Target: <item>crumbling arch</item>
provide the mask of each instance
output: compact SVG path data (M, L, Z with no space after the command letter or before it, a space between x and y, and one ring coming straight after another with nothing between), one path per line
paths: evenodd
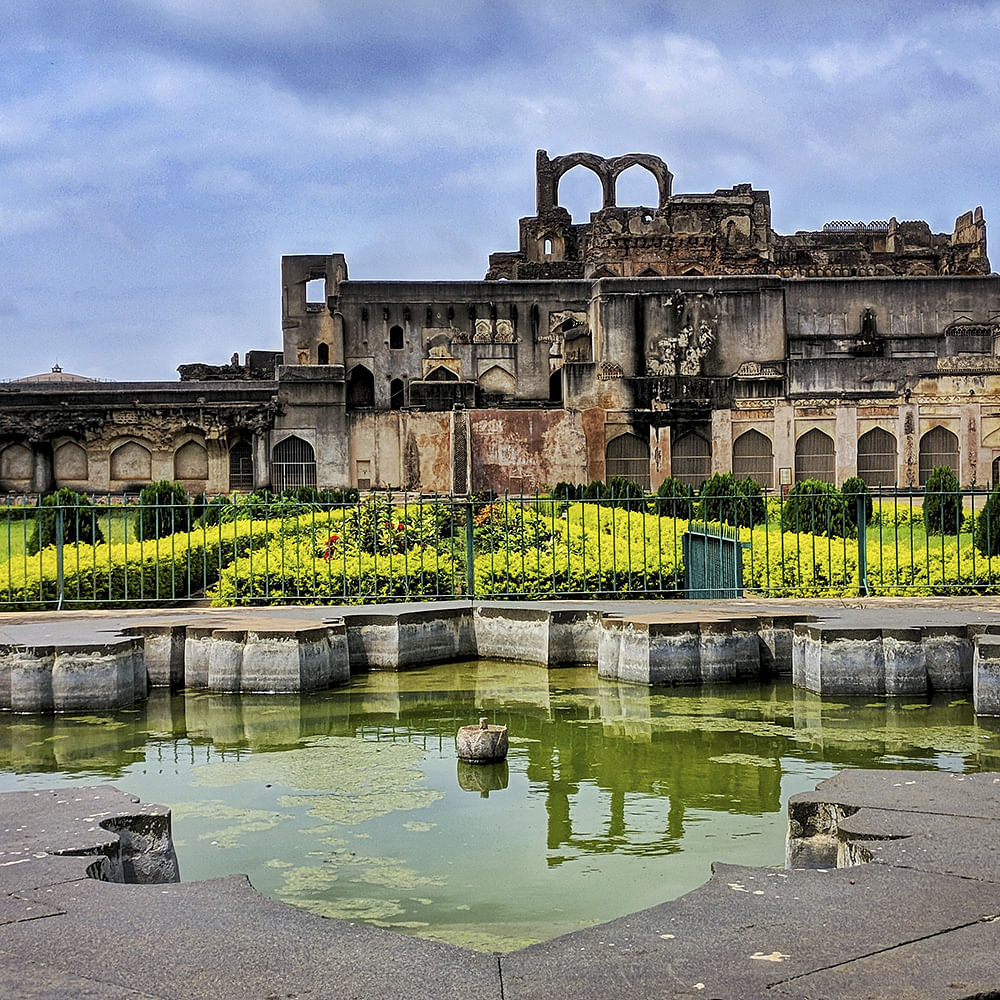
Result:
M485 393L497 395L510 395L514 394L516 387L515 377L501 365L493 365L480 375L478 379L478 387Z
M943 466L949 466L954 474L959 477L960 462L958 437L944 426L937 425L921 436L919 447L919 485L924 486L934 469Z
M613 204L613 187L609 192L610 181L604 170L595 170L589 163L581 162L570 165L554 182L554 196L556 205L568 211L574 221L586 220L591 213ZM591 182L581 180L588 173L594 173L600 186L599 203L595 205L589 192L585 194L582 186ZM565 177L573 170L577 171L576 175L571 179L568 191L562 183ZM594 207L587 209L583 208L584 203ZM575 211L569 206L574 204Z
M662 177L646 163L637 161L620 167L613 171L614 191L614 205L641 206L652 206L662 207L664 196L662 188Z
M588 152L576 152L549 159L546 150L538 150L536 154L536 190L538 215L542 214L559 205L559 186L561 178L575 167L582 166L596 174L601 182L602 194L602 208L614 207L616 203L616 183L618 176L633 166L642 166L656 178L658 197L658 208L665 208L670 198L673 176L662 159L652 154L630 153L609 160Z

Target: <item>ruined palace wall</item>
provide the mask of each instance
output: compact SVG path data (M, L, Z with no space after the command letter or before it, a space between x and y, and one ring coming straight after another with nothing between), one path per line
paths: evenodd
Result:
M512 410L499 411L469 411L472 463L472 490L477 491L490 489L496 492L534 492L544 485L550 486L560 481L585 482L590 478L587 462L588 452L583 413L560 410Z
M1000 276L980 277L917 277L786 280L784 287L788 345L789 393L793 395L816 393L896 392L904 379L912 379L917 373L934 369L937 357L946 355L945 330L954 323L995 324L1000 313ZM862 317L870 309L867 325Z
M763 277L739 278L672 277L663 279L604 279L596 281L592 312L595 318L597 353L595 360L620 365L626 376L644 376L648 359L662 353L661 343L696 336L703 322L711 329L713 341L696 374L714 377L729 377L745 362L779 360L785 357L784 308L781 279Z

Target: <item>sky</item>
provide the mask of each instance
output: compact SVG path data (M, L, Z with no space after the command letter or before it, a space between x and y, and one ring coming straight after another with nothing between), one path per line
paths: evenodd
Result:
M747 182L771 192L772 226L779 233L818 229L828 220L926 219L934 232L951 232L956 216L982 204L988 227L1000 219L1000 2L713 2L709 0L490 0L2 0L0 15L0 381L61 368L100 379L174 380L179 363L224 363L249 349L280 350L280 256L295 253L345 253L351 279L482 279L491 251L517 249L517 218L534 214L534 152L656 153L670 165L676 193L705 192ZM600 205L596 179L577 168L560 185L561 200L579 222ZM654 202L651 178L629 176L619 203Z

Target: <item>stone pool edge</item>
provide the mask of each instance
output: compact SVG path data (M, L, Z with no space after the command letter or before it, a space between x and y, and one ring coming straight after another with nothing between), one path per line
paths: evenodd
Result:
M201 688L220 693L299 693L334 687L360 671L408 669L456 660L483 658L535 664L552 669L569 666L594 667L602 678L649 686L736 683L787 675L796 686L822 695L915 696L948 691L971 696L978 715L1000 716L1000 600L914 599L847 601L458 602L425 602L387 606L319 606L0 615L0 709L22 713L118 710L144 699L150 686Z
M0 994L11 997L83 998L342 996L356 999L481 997L502 1000L588 1000L627 995L733 998L984 997L1000 995L1000 865L993 832L1000 817L1000 774L857 770L844 772L789 800L788 863L813 866L775 870L716 863L709 882L678 899L511 953L490 955L312 914L260 896L243 876L179 884L169 834L169 811L107 786L0 795Z

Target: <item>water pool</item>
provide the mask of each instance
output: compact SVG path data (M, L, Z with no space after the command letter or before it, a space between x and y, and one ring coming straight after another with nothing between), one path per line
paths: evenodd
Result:
M598 680L593 670L557 670L481 661L398 673L363 674L341 689L304 696L244 696L156 690L143 707L102 716L0 716L0 791L106 782L171 808L182 877L188 881L244 871L261 892L322 914L375 924L484 950L508 950L678 896L707 880L713 859L755 865L783 864L787 798L845 767L922 768L967 771L1000 769L1000 720L976 720L968 699L823 699L782 682L722 688L650 689ZM454 731L484 715L511 728L507 765L476 769L455 761Z

